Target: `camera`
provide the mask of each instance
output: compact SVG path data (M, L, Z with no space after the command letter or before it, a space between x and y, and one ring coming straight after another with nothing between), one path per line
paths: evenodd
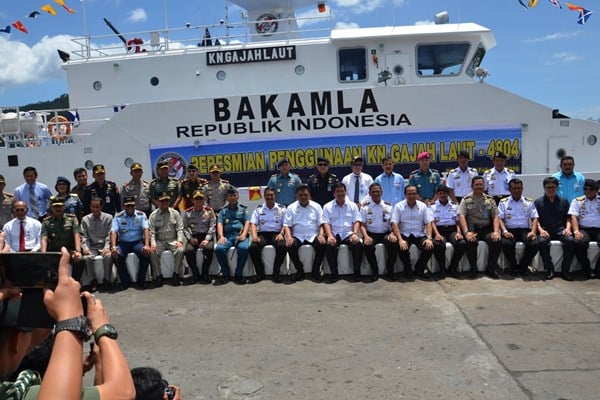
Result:
M172 388L167 386L164 390L164 394L165 394L168 400L173 400L175 395L175 390Z

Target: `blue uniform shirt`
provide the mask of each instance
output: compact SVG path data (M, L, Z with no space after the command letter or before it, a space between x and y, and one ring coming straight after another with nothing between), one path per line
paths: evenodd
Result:
M33 192L35 193L35 197L37 201L37 205L38 215L33 215L33 208L30 201L30 186L26 182L15 189L14 196L17 201L23 201L27 204L28 210L28 216L36 219L47 215L48 211L49 200L52 195L52 193L48 187L44 184L36 181L33 185Z
M217 222L223 224L223 233L225 237L229 239L237 237L241 232L248 218L246 206L237 203L234 207L230 207L229 204L222 208L219 212Z
M117 232L119 236L119 242L136 242L144 239L144 230L148 228L148 221L144 212L136 210L133 215L129 216L125 211L120 212L115 215L112 222L111 232Z
M425 174L419 169L412 172L409 179L409 184L416 186L417 192L421 198L425 199L429 199L433 198L436 192L437 186L441 183L441 179L440 175L437 170L429 169Z
M267 187L274 189L276 192L276 201L282 205L287 206L295 201L297 187L301 185L302 183L298 175L293 173L289 173L287 177L284 177L280 174L276 174L272 175L267 184Z
M374 181L375 182L380 184L382 188L382 194L381 198L385 201L392 204L392 206L401 201L404 200L404 191L405 183L404 179L400 173L393 172L389 176L384 172L376 177Z

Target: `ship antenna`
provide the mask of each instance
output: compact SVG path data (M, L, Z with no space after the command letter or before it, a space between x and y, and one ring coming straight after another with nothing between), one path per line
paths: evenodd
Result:
M228 7L229 1L226 0L225 3L225 19L226 37L226 43L229 43L229 5Z

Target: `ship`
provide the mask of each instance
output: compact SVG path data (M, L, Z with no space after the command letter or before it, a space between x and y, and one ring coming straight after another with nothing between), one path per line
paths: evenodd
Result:
M283 157L289 158L292 170L305 179L313 172L319 156L329 158L332 172L342 176L348 173L350 160L359 155L365 160L364 171L376 177L381 171L380 160L389 155L396 164L396 171L407 177L416 167L417 154L427 150L432 156L432 166L444 173L455 167L458 151L467 150L471 157L470 165L482 172L491 166L492 155L499 150L508 156L507 164L524 180L529 195L542 193L541 178L557 171L561 156L570 155L576 159L578 171L599 179L600 173L595 157L599 149L600 123L571 118L550 107L532 101L490 84L484 61L497 42L491 30L476 23L448 23L447 13L436 14L436 24L342 29L331 29L331 13L325 1L297 0L238 0L231 2L245 9L243 21L233 24L225 19L210 25L121 34L108 20L104 20L123 43L109 48L102 43L114 41L114 35L77 37L78 49L70 53L60 52L68 83L70 109L36 111L2 108L0 116L0 170L10 187L22 182L22 169L30 164L38 169L40 181L52 182L57 175L66 175L80 166L91 171L94 164L105 164L108 178L119 183L129 180L129 166L138 161L145 167L145 180L155 173L158 162L169 161L171 177L184 178L187 165L195 165L205 176L212 165L218 164L228 182L248 192L241 198L254 200ZM315 7L326 28L302 29L297 10Z

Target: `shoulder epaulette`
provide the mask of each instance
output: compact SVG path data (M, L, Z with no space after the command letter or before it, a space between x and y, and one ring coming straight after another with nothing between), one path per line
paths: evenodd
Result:
M143 183L149 184L151 182L149 182L145 180L140 181Z
M417 169L411 172L410 173L411 175L416 173L419 172L419 169Z
M371 202L370 201L366 201L362 203L363 206L367 206L371 204Z
M525 200L528 201L532 202L534 200L532 198L528 197L524 197Z
M137 209L135 213L138 215L144 215L146 214L142 211L139 211Z
M205 204L204 209L209 211L213 211L213 208L211 206L207 205L206 206Z
M576 197L576 200L580 202L584 202L585 200L585 196L578 196L580 197Z
M125 212L124 210L119 212L115 215L118 217L121 217Z
M503 202L506 202L511 198L510 196L508 197L503 198L499 201Z
M128 185L131 181L132 180L124 182L122 186L124 186L122 187L128 186Z
M182 185L184 183L186 183L190 180L187 178L185 178L181 180Z
M507 172L514 174L515 173L512 169L508 169L507 167Z
M271 177L275 177L279 176L279 173L275 173L271 175Z
M224 183L229 183L229 181L224 179L221 179L221 182Z
M155 179L152 179L150 183L154 183L158 181L160 179L156 178L153 178Z
M190 207L184 210L185 212L189 212L193 210L194 208L195 207Z
M14 197L14 194L12 193L6 192L2 193L6 196L10 197Z
M432 173L438 173L439 175L439 171L436 169L430 169Z
M243 204L238 204L239 207L243 208L247 208L247 206Z
M74 215L76 214L68 213L63 214L68 217L76 218L78 216Z
M392 204L392 203L385 201L382 202L385 204L391 206Z

